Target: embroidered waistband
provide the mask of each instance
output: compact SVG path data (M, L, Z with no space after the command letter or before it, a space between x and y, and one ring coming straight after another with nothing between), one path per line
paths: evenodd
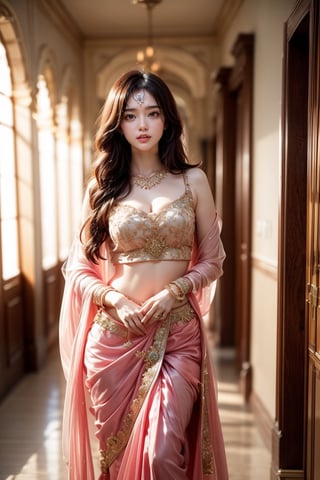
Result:
M128 338L128 332L127 328L109 315L108 315L106 311L100 308L94 318L94 323L96 323L105 329L109 331L114 334L126 339ZM169 313L168 318L171 327L180 321L184 323L188 322L196 316L195 312L188 302L183 305L175 308Z
M145 261L164 260L183 260L190 261L192 248L186 244L179 247L167 247L161 237L155 236L157 237L151 237L146 243L145 247L131 251L125 252L121 252L111 251L111 262L114 264L125 264Z
M183 305L175 308L169 314L169 318L170 326L172 326L177 323L181 321L185 323L186 323L193 319L196 315L195 311L194 310L189 303L190 302L188 302Z

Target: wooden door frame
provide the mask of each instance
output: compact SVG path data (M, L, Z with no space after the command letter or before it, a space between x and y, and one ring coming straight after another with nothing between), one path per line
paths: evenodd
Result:
M278 290L277 373L276 386L276 414L272 439L272 456L271 479L304 479L305 460L304 456L306 405L306 374L307 342L305 314L306 244L307 177L308 115L309 22L310 0L303 0L298 4L285 25L284 40L283 87L282 130L281 181L279 225Z
M306 325L308 329L307 360L307 368L308 372L306 393L307 397L306 434L305 448L306 458L305 478L315 480L319 478L320 470L320 436L319 413L320 389L320 235L319 231L320 225L320 205L319 201L320 181L320 146L319 142L320 124L320 110L319 106L320 96L320 83L319 79L320 63L319 59L320 49L320 7L319 2L314 1L311 3L310 22L310 78L309 101L309 139L308 162L308 189L307 202L308 206L307 217L307 263L306 286Z
M236 272L236 290L235 301L237 316L236 323L238 330L237 346L238 360L240 368L240 386L241 392L246 402L249 400L252 389L252 371L250 350L251 332L251 267L252 189L252 139L253 105L253 67L254 45L254 35L250 33L239 35L233 47L232 51L235 61L229 80L229 86L230 94L234 96L235 106L237 117L235 128L235 164L236 168L235 189L240 193L240 198L236 200L235 210L236 256L235 262Z
M229 81L232 71L232 67L222 67L217 71L213 80L217 89L217 113L215 125L216 143L216 177L215 198L217 209L223 220L223 226L221 236L227 255L223 268L225 273L219 280L216 293L214 321L218 336L219 346L223 348L235 348L235 301L234 294L236 290L235 273L235 242L235 109L234 100L229 91Z
M222 239L226 248L225 274L219 282L219 287L217 292L221 330L220 337L223 346L235 346L238 366L240 371L240 388L245 401L249 400L252 388L251 362L250 355L251 320L251 251L252 153L253 74L254 34L240 34L235 41L232 51L234 58L234 67L221 67L214 79L218 89L217 95L216 146L217 178L217 207L222 216L223 222ZM224 326L234 329L231 335L224 330ZM237 191L240 198L236 198Z

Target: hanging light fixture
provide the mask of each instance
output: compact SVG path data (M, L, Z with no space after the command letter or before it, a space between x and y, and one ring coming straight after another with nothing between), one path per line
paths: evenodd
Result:
M144 70L149 70L155 72L159 71L160 67L160 63L156 60L155 55L153 40L153 20L152 16L154 7L163 1L161 0L132 0L132 3L144 6L147 8L148 24L148 30L147 45L145 49L138 51L136 56L137 62Z

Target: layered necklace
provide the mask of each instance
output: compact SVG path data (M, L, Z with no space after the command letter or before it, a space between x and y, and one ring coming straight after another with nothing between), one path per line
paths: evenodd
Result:
M133 175L132 178L132 183L137 186L143 189L148 190L161 183L162 180L167 176L168 172L167 170L162 170L156 172L149 176L137 175Z

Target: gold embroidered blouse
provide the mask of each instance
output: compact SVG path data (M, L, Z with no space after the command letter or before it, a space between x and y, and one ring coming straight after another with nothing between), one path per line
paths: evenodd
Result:
M195 216L191 189L185 177L185 192L177 199L171 202L158 212L152 212L148 213L142 210L126 204L120 203L114 206L109 217L109 229L110 235L109 244L112 263L129 263L160 260L190 260L195 227Z

